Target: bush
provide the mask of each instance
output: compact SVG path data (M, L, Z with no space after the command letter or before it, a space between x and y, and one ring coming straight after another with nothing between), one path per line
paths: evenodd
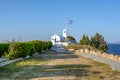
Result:
M6 51L5 56L6 57L9 59L13 59L19 55L18 53L17 55L17 50L15 49L16 45L15 41L14 43L10 43L9 48L8 54Z
M79 45L71 44L66 47L68 49L72 49L76 50L80 49L80 46Z
M42 41L36 40L32 41L31 41L33 45L33 49L35 53L38 53L36 52L41 53L43 48L42 43Z
M76 43L76 39L72 36L67 36L67 42L72 43Z
M48 41L48 48L49 50L52 46L52 42L50 41Z
M32 42L27 42L28 44L31 48L30 47L30 51L29 55L31 56L35 53L36 53L35 49L34 48L34 43Z
M22 57L24 58L29 55L31 56L35 53L41 53L43 49L44 50L49 49L52 47L52 43L49 41L45 41L33 40L35 41L25 42L14 42L14 41L10 43L8 49L9 47L8 52L5 53L5 56L9 59L14 59Z
M43 50L49 49L48 48L48 43L45 41L43 41L42 44Z
M21 57L25 58L25 57L29 55L32 56L35 52L33 46L34 45L30 42L25 42L21 43L21 48L22 46L21 50L22 54L21 52Z
M11 44L10 42L9 48L9 52L4 55L9 59L15 59L21 57L25 58L28 54L29 55L32 48L32 46L30 46L30 43L24 42L12 42Z
M8 52L9 44L7 43L0 43L0 57L4 55L5 52Z
M87 45L81 45L71 44L67 46L66 45L66 49L72 49L77 50L84 49L93 50L97 50L97 49L91 46Z
M46 41L34 40L35 41L31 41L33 45L33 49L35 53L36 52L41 53L43 49L44 50L49 49L52 47L52 42L50 41Z

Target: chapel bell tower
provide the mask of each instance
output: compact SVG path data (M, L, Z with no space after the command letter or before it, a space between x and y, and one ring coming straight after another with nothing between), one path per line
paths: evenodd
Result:
M67 30L65 28L63 31L63 37L67 38Z

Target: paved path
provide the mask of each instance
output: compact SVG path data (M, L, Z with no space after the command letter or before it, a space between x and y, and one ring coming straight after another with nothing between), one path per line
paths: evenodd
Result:
M5 58L0 60L4 62L0 62L0 66L4 66L12 63L23 59L24 58L20 58L13 60L6 60Z
M57 52L66 53L71 53L69 52L67 50L66 51L62 45L56 45L51 48L51 49Z
M93 60L97 61L108 64L109 65L110 65L113 70L117 70L120 71L120 62L115 61L101 57L90 54L82 53L77 53L75 54L79 54L83 56L84 57L89 58ZM64 52L68 53L68 51L67 51L61 46L59 47L55 46L51 49L56 51L59 52Z
M23 58L20 58L12 60L8 60L5 58L0 58L0 67L3 66L4 66L8 65L17 61L23 60ZM29 56L25 57L27 58L31 57ZM37 55L36 53L34 56Z
M90 54L84 53L77 53L75 54L79 54L87 58L94 59L92 60L98 61L104 63L109 64L113 70L119 70L120 72L120 62L115 61L101 57Z
M8 59L4 58L0 58L0 63L6 61Z

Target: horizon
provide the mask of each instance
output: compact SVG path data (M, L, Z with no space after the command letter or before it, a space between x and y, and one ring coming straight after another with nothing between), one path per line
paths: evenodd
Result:
M50 40L51 36L55 34L56 33L60 35L62 35L62 31L65 27L68 31L68 35L74 36L77 42L82 38L83 34L87 34L90 37L94 36L97 32L101 34L106 39L104 40L108 43L120 43L120 17L120 1L118 0L99 0L101 1L95 0L90 1L88 0L51 0L53 1L47 0L16 0L10 0L12 1L6 0L1 0L0 3L0 42L2 42L5 40L9 40L9 41L13 39L18 40L20 37L22 41L41 40ZM67 24L68 19L69 20L73 20L73 23L69 24Z

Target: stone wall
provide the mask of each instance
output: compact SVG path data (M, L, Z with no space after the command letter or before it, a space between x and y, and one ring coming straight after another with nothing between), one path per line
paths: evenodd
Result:
M80 53L86 53L91 54L102 57L116 61L119 61L120 63L120 56L106 53L102 53L101 51L97 50L90 50L86 48L86 49L75 50L73 49L68 49L68 51L70 51Z

